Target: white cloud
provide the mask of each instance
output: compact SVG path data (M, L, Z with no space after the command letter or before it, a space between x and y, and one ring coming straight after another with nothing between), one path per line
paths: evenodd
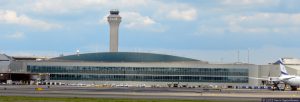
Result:
M162 16L167 18L170 19L178 20L191 21L196 19L197 17L197 10L191 6L190 5L174 3L165 4L163 3L159 5L158 15L162 15Z
M164 2L157 0L77 0L75 3L74 0L38 0L36 1L28 2L22 7L20 8L28 8L32 11L42 13L50 13L61 14L78 12L82 12L86 10L104 10L115 9L119 9L122 11L131 11L135 12L139 11L141 12L146 10L152 12L153 10L154 14L158 12L159 16L162 17L170 19L179 20L183 20L188 21L195 20L197 16L197 10L193 7L190 5L185 4L181 3L171 2Z
M210 34L214 34L216 35L232 33L241 34L261 35L278 34L287 34L292 35L299 34L300 32L300 13L291 13L293 14L287 13L254 13L256 14L248 15L242 15L238 14L221 16L220 18L215 18L210 21L219 22L221 23L217 24L210 24L210 22L204 22L206 23L200 25L197 30L196 35Z
M31 8L32 11L43 13L67 13L74 12L83 11L87 9L91 9L95 10L100 9L123 9L134 8L138 6L145 6L152 2L151 0L75 0L77 1L71 0L37 0L32 2L26 3L25 7Z
M122 18L122 23L121 21L122 25L120 26L124 25L126 28L133 29L141 29L145 30L145 29L156 32L161 32L165 31L164 27L162 27L162 25L158 23L153 19L149 16L144 16L137 12L121 12L120 15ZM107 16L109 16L110 15L106 15L101 18L103 19L100 19L100 23L104 24L108 24L107 20Z
M196 9L192 9L182 10L181 11L177 9L170 11L168 16L167 14L167 17L175 19L180 19L188 21L195 20L197 13Z
M107 17L110 15L108 14L104 16L99 20L100 25L101 24L108 24Z
M46 30L54 28L60 28L61 26L61 25L49 23L41 20L37 20L27 17L29 16L23 15L18 15L17 12L9 10L0 10L0 23L14 24L26 26L37 28L45 29Z
M226 29L223 27L218 27L206 25L201 25L198 29L197 33L195 34L198 35L206 35L213 34L217 35L220 34L224 34Z
M247 16L243 16L237 15L229 16L225 17L225 21L226 20L232 23L243 24L247 24L258 23L254 26L287 26L285 25L292 26L296 26L300 25L300 19L299 21L300 13L296 14L277 13L255 13L257 14Z
M126 28L135 29L133 28L139 29L157 32L163 32L166 30L166 26L159 21L164 19L170 20L191 21L195 20L197 16L197 12L196 8L195 8L190 5L184 3L170 2L165 2L158 0L77 0L75 3L74 0L36 0L29 2L27 2L19 8L27 8L25 12L54 15L56 14L61 15L65 15L74 13L76 14L81 13L85 13L85 11L97 11L100 15L107 14L110 9L120 9L120 14L123 18L121 27L123 24ZM107 23L106 17L109 15L105 15L100 21L102 23ZM99 12L100 11L107 11L105 12Z
M130 28L138 28L143 27L150 26L156 23L155 21L148 16L143 16L140 14L136 12L124 12L120 14L123 18L121 19L123 19L125 23L125 27Z
M235 33L250 34L267 34L271 32L270 28L260 27L243 27L246 25L240 25L232 22L231 21L227 27L227 30L230 32Z
M251 6L266 5L276 5L281 1L279 0L223 0L222 4L229 5L245 6Z
M76 11L80 9L85 9L87 7L103 6L109 1L107 0L76 0L78 1L70 0L37 0L37 1L29 3L26 3L28 4L24 6L26 7L30 7L33 11L38 12L45 13L45 11L49 11L46 13L61 13L72 12Z
M271 32L275 33L279 32L283 30L288 30L285 32L291 32L296 31L293 33L299 33L300 30L293 30L290 28L295 28L295 27L299 28L300 26L300 22L299 17L300 19L300 14L293 14L275 13L258 13L253 15L247 16L231 16L225 17L225 20L231 28L232 29L231 31L243 32L258 33L266 33Z
M22 32L15 32L15 33L7 35L6 34L6 38L13 39L20 39L24 38L24 33Z

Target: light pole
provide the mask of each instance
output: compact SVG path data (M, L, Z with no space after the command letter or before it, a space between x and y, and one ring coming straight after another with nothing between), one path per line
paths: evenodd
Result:
M12 84L12 79L11 75L12 73L11 72L11 68L8 69L9 79L9 83ZM8 82L7 83L8 85Z
M47 76L47 83L46 83L48 88L50 88L50 84L51 86L50 81L50 73L48 73ZM49 85L48 86L48 84L49 84Z

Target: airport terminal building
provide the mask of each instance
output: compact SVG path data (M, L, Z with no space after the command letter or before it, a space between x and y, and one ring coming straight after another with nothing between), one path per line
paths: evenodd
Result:
M41 60L26 60L22 59L16 60L11 60L7 70L6 71L10 70L10 73L31 75L28 80L34 81L35 80L41 80L45 82L58 82L68 84L96 84L119 85L129 85L135 86L140 85L151 86L156 85L154 86L183 85L191 86L206 85L233 86L259 86L265 84L261 81L250 77L262 77L268 75L271 71L273 76L279 75L279 69L278 65L260 65L237 63L239 64L213 64L203 61L194 59L170 55L149 53L127 52L104 52L102 53L96 53L78 54Z

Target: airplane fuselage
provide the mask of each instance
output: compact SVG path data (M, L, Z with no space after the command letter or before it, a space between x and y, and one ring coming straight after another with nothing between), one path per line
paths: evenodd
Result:
M282 81L287 84L294 87L299 87L300 85L300 77L298 76L289 75L282 77L284 79Z

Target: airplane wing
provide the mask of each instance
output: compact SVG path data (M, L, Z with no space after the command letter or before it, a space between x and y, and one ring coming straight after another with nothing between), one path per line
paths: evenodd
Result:
M287 77L289 78L284 78L282 79L283 81L288 80L296 77Z
M264 80L268 81L270 79L267 78L263 78L253 77L249 77L247 78L258 80Z

